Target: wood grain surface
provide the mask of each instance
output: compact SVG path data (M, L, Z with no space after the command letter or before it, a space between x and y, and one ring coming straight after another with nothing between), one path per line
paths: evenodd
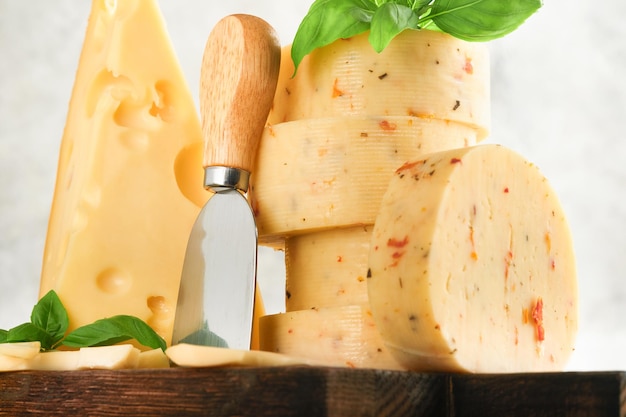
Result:
M626 372L484 375L429 374L408 372L296 366L265 368L179 368L156 370L95 370L56 372L25 371L0 373L0 415L13 416L38 415L47 416L280 416L378 416L443 416L450 417L477 416L626 417Z

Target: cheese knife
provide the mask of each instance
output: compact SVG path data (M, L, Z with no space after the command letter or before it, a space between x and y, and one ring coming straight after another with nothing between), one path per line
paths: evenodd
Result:
M200 108L205 145L204 156L204 187L214 193L200 212L191 232L184 261L175 316L172 344L185 343L248 350L250 346L256 281L257 231L254 216L246 196L260 138L275 94L280 62L280 43L274 29L264 20L251 15L237 14L227 16L220 20L211 31L204 51L200 79Z

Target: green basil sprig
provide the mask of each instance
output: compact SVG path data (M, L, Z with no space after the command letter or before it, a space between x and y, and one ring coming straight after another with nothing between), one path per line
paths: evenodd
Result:
M407 29L423 29L440 30L465 41L488 41L504 36L517 28L542 5L542 0L315 0L298 28L292 45L291 54L296 70L303 58L315 49L328 45L338 39L351 37L370 30L369 41L375 51L381 52L395 36Z
M31 312L31 321L17 326L8 330L0 330L0 343L40 341L42 351L54 350L62 345L74 348L111 345L133 339L142 345L152 348L166 349L166 342L149 326L137 317L125 315L119 315L95 321L94 323L79 327L65 336L69 323L67 311L55 291L51 290L38 301Z

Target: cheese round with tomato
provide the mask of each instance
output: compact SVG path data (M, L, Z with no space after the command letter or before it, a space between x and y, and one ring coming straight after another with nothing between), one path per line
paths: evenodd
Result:
M346 367L388 369L403 369L390 354L377 331L369 306L364 304L303 310L265 316L260 319L261 343L261 350L279 353L298 358L305 358L320 365Z
M477 130L479 139L484 139L488 134L490 123L490 75L488 49L485 44L463 41L444 33L427 30L415 31L407 30L398 35L384 50L377 54L368 41L369 31L350 38L338 40L307 55L300 64L295 74L289 46L283 48L280 73L273 109L268 118L270 125L296 120L348 116L412 116L452 121L467 124Z
M439 152L403 165L394 174L382 202L372 235L369 258L368 289L370 306L382 338L396 359L407 368L420 371L512 372L562 371L573 349L578 325L578 295L574 253L571 235L563 209L554 191L537 168L513 151L499 145L482 145L473 147Z
M367 275L369 248L372 230L372 224L345 228L336 228L287 238L285 244L286 292L286 311L306 310L314 308L336 307L347 305L366 304L368 300L366 276Z
M477 139L475 130L464 124L408 116L368 117L363 116L299 120L266 127L262 137L258 153L255 174L251 178L251 201L256 217L260 243L270 246L273 241L281 243L284 236L315 231L323 229L373 223L379 208L381 198L394 171L398 166L423 154L447 149L474 145Z

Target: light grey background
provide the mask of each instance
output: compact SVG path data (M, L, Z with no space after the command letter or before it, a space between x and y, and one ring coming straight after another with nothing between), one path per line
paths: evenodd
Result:
M626 85L626 28L623 24L626 8L624 0L597 2L546 0L544 7L516 32L491 44L493 127L489 142L502 144L517 151L539 166L556 190L569 217L578 258L581 310L581 323L577 349L567 369L576 370L626 369L626 199ZM37 297L42 254L57 165L58 151L90 6L87 0L0 0L0 328L8 328L27 320ZM197 90L201 55L207 35L218 19L230 13L252 13L265 19L277 29L283 44L289 43L312 0L160 0L160 6L192 92ZM264 249L260 253L259 278L270 313L283 311L283 254Z

